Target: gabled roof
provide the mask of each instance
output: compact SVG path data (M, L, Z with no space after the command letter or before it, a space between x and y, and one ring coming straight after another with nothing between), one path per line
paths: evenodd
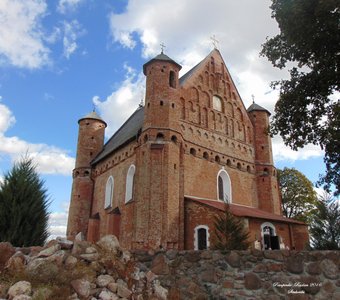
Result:
M104 146L102 151L95 157L91 163L94 164L98 163L102 159L114 151L125 145L135 139L136 139L141 129L143 124L144 114L144 107L139 107L129 118L115 133L107 142Z
M248 113L252 111L264 111L268 113L270 115L272 114L266 109L259 105L254 102L253 103L247 110Z
M201 62L196 65L186 73L184 75L179 78L179 81L180 85L183 85L187 79L188 79L194 74L197 69L199 69L200 65L202 65L204 63L205 59L204 58Z
M286 218L281 215L271 213L255 208L241 205L233 204L229 204L231 213L236 216L243 217L255 218L260 219L277 221L287 223L294 223L296 224L307 225L303 222L292 219ZM225 203L221 201L204 199L189 197L185 197L185 200L189 200L223 211L225 210Z

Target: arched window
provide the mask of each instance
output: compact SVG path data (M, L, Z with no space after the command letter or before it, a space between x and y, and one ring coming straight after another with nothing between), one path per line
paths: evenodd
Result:
M210 237L209 230L208 226L204 225L198 225L194 230L194 250L204 250L209 248L210 244L209 237Z
M173 88L176 88L176 75L174 71L170 71L169 78L169 86Z
M112 176L110 176L107 181L106 185L105 194L105 198L104 209L106 209L112 207L113 199L114 184L114 180Z
M213 109L220 111L222 111L222 103L221 98L217 96L213 96Z
M231 184L230 178L227 172L223 169L221 170L220 170L217 176L217 190L218 200L224 201L230 203L232 202Z
M275 250L280 249L279 240L278 236L276 235L276 231L275 227L272 223L268 222L266 222L261 225L261 232L263 247L264 250Z
M133 194L133 187L135 171L135 166L133 165L131 165L127 173L126 182L126 186L125 203L126 203L131 200L132 200Z

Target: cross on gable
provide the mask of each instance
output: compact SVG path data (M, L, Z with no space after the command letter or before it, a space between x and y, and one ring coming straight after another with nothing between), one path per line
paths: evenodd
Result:
M159 45L161 46L161 53L163 53L164 49L165 47L166 49L166 47L163 42Z
M215 35L211 36L210 38L215 49L218 49L218 46L219 42L216 37Z

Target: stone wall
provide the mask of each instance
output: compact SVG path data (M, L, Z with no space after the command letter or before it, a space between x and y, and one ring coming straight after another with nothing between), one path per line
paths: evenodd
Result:
M138 262L137 267L141 269L149 269L157 275L161 285L169 290L168 299L174 299L279 299L340 299L340 283L339 268L340 256L338 251L314 251L308 252L284 251L233 251L223 253L219 251L178 251L170 250L166 252L150 253L136 250L133 255Z
M323 251L301 252L281 250L273 251L231 251L227 252L215 251L183 251L169 250L165 252L150 252L138 250L131 252L121 249L116 236L105 236L95 244L82 240L81 235L77 235L74 241L59 239L51 241L44 247L15 248L8 243L0 243L0 300L124 300L231 299L243 300L258 299L274 300L293 299L340 299L340 278L339 274L340 256L338 251Z

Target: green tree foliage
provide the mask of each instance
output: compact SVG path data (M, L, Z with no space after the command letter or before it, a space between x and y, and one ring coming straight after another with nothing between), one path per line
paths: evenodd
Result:
M248 249L249 245L248 238L249 238L249 234L245 228L242 220L236 217L230 212L230 208L229 204L226 204L224 213L215 216L215 221L214 219L216 241L213 248L220 250L244 250Z
M326 195L319 199L317 206L317 212L313 221L310 227L310 232L312 244L313 248L319 250L340 250L340 211L339 200L335 200L331 197Z
M291 218L305 222L310 223L311 219L312 219L316 209L317 197L316 193L313 188L313 184L300 172L293 168L285 168L282 170L277 170L278 177L282 198L282 207L283 213L286 217Z
M33 164L32 160L26 157L14 165L11 171L6 174L2 183L0 183L0 241L7 241L11 243L15 246L21 246L43 245L48 236L48 223L49 215L48 210L49 202L46 189L44 187L44 183L39 177Z
M340 102L338 96L340 76L340 40L339 21L340 17L339 0L273 0L271 5L272 15L279 25L280 33L274 37L267 40L263 45L261 55L266 56L273 65L281 69L286 67L287 63L293 63L294 67L289 70L291 79L274 82L273 86L280 86L280 98L276 104L272 127L272 133L281 135L285 143L295 150L302 147L308 143L319 144L325 151L326 174L322 176L319 182L329 191L332 185L336 188L335 195L340 195Z

